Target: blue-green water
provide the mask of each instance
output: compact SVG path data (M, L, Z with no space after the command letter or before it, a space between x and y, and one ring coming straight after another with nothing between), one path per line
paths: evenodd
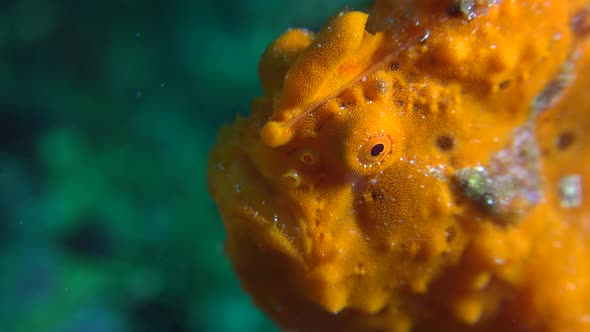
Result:
M277 331L241 289L222 250L224 232L215 207L207 192L206 171L208 152L221 125L234 119L236 113L249 114L251 97L262 93L257 80L257 60L267 44L289 27L304 26L318 29L328 17L346 5L356 9L368 1L337 0L239 1L157 1L121 0L99 1L7 0L0 3L0 332L253 331Z

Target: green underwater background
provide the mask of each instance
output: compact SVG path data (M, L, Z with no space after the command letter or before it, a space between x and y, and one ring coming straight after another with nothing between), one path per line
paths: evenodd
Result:
M279 331L254 305L241 288L223 251L224 231L215 205L207 192L207 158L219 127L235 119L236 114L248 115L252 98L262 93L257 76L257 61L267 45L289 27L307 27L316 30L341 8L363 9L367 2L358 0L218 1L176 1L138 0L100 1L5 0L0 3L0 332L263 331Z

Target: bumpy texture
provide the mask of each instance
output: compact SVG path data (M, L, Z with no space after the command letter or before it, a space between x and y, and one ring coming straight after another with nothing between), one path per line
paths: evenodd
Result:
M590 1L504 0L378 0L367 14L353 11L339 13L317 35L302 29L289 30L270 45L262 57L259 70L265 96L255 99L252 114L223 129L209 161L210 190L217 202L227 230L226 249L243 284L259 305L285 329L299 331L490 331L590 332L590 92Z

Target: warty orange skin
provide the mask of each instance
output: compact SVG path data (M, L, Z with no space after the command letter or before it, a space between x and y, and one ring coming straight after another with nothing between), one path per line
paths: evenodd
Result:
M304 29L290 29L271 44L261 58L259 72L265 95L254 100L252 113L223 128L210 156L209 186L227 230L226 250L247 292L283 329L295 331L361 331L590 332L590 80L590 1L529 0L377 0L368 13L347 10L333 17L317 35Z

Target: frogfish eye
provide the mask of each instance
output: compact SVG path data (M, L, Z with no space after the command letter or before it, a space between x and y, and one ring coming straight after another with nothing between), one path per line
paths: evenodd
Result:
M392 142L389 136L383 135L370 138L368 141L363 144L359 153L358 159L360 163L367 166L371 166L379 163L389 156L390 152L391 152Z
M325 162L334 161L333 167L337 169L339 168L346 172L362 176L368 176L378 174L391 166L397 158L401 151L397 147L397 137L403 137L401 129L399 124L394 117L389 116L379 108L374 107L365 109L366 114L359 118L352 118L350 122L341 127L342 131L333 136L333 143L337 148L335 158L325 158Z
M379 143L375 145L371 148L371 156L376 157L383 152L384 148L384 145L381 143Z

